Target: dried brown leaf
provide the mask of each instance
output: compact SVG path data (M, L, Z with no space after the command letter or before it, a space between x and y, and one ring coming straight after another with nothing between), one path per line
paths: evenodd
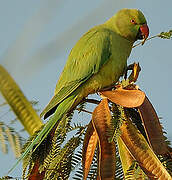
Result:
M89 172L90 168L95 152L95 150L97 146L98 141L98 137L96 132L92 124L92 122L90 122L87 129L84 139L82 154L82 164L84 172L83 173L83 179L86 180L87 177Z
M122 135L121 133L121 137L123 141L133 156L139 164L143 170L150 179L167 180L168 180L172 179L171 177L165 168L149 146L147 142L143 136L136 128L129 119L128 120L123 122L123 124L120 129L121 129Z
M145 96L144 92L143 92L139 90L127 90L120 88L117 89L113 91L105 91L101 92L102 95L108 98L108 99L116 104L120 105L124 107L131 108L137 107L139 106L144 102Z
M40 162L36 161L32 170L28 178L28 180L43 180L45 175L45 171L44 171L40 173L39 170L39 163Z
M124 178L127 179L146 180L145 179L146 175L145 174L141 168L137 168L137 172L136 169L134 169L130 171L130 169L133 165L134 161L135 163L136 161L132 155L129 150L124 143L121 137L119 137L117 141L118 143L118 147L121 161L122 165L122 167L124 174Z
M130 167L135 159L133 157L126 146L125 145L122 139L120 138L122 137L118 137L117 143L118 141L118 147L121 161L124 174L124 176L126 175L127 171Z
M100 102L100 103L95 109L93 113L92 121L98 135L99 139L99 173L98 177L99 177L102 179L114 179L115 177L115 172L116 156L115 158L116 152L115 143L113 142L109 143L108 138L109 140L109 135L108 131L111 127L110 128L111 120L111 114L109 109L107 97Z
M169 153L167 145L165 141L165 139L163 135L162 127L159 121L159 119L154 108L148 98L146 97L143 104L139 107L138 106L138 110L140 114L145 130L148 138L148 140L152 148L157 155L164 155L168 153Z

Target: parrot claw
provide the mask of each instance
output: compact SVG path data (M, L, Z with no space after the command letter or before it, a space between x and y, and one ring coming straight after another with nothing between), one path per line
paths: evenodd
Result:
M131 64L128 66L124 75L124 79L126 80L127 78L127 74L129 70L133 70L132 71L128 78L131 84L131 82L136 82L137 79L139 75L140 70L141 72L141 68L139 64L140 63L134 63L132 64Z
M124 74L124 79L126 80L127 79L128 71L133 70L134 69L134 65L135 63L128 65Z

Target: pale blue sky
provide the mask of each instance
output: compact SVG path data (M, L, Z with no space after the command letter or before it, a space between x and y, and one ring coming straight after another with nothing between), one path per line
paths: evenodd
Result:
M122 8L137 8L144 12L147 19L150 30L150 35L154 35L158 33L172 29L172 22L171 24L172 13L171 9L172 5L172 0L163 1L159 0L154 1L146 0L142 1L136 0L62 0L31 0L27 1L19 0L0 0L0 64L4 65L20 86L27 97L31 100L35 100L39 101L39 108L43 109L53 95L56 82L62 70L68 55L72 47L82 34L95 25L102 23L114 14L118 10ZM134 49L129 59L129 63L135 61L140 63L142 70L139 79L137 83L140 87L147 95L156 109L159 116L163 118L161 121L164 127L167 132L167 136L172 140L171 103L172 97L171 92L172 86L171 79L172 59L171 61L172 41L170 40L155 39L148 42L143 46L138 47ZM3 155L0 151L0 176L4 175L14 162L14 158L11 152L7 155ZM20 169L16 169L13 174L15 176L21 176Z

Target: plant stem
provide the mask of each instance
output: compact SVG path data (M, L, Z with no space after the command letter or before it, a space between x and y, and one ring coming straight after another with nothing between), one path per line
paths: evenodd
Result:
M159 37L160 34L156 35L155 35L145 40L147 41L157 37ZM142 45L143 42L139 42L139 43L135 45L134 44L132 48L134 48L140 45Z
M78 108L75 109L79 111L79 112L83 111L81 112L85 112L91 114L93 113L84 109Z

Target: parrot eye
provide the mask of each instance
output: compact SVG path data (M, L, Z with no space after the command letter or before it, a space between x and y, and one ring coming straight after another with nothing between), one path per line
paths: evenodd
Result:
M132 18L130 22L133 24L136 24L136 21L133 19Z

